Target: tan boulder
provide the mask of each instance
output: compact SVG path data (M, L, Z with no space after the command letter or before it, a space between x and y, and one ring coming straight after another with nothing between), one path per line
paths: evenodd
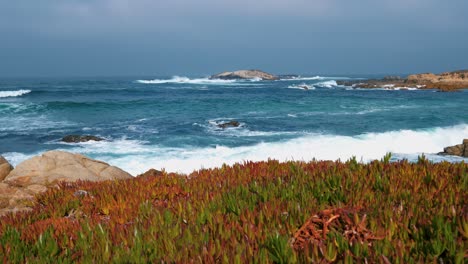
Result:
M13 168L10 164L4 157L0 156L0 181L3 181L6 176L13 170Z
M27 202L32 200L34 193L29 192L21 188L9 185L5 183L0 183L0 216L7 213L11 212L15 212L31 210Z
M48 186L57 182L62 181L73 182L78 180L99 181L119 179L128 179L133 177L130 174L118 168L103 162L91 159L85 156L62 151L49 151L44 153L40 156L36 156L21 163L5 178L4 182L16 186L24 187L34 185ZM35 189L40 189L36 186Z

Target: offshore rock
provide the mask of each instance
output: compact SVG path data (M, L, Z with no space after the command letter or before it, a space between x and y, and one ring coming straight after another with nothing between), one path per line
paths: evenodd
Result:
M232 127L239 127L240 125L241 124L237 121L233 120L234 121L231 121L223 123L217 124L218 127L224 129Z
M0 181L3 181L6 176L13 170L13 167L4 157L0 156Z
M63 143L64 142L71 143L76 143L92 141L103 141L104 139L102 138L90 135L68 135L62 138Z
M219 79L228 80L247 79L251 79L272 80L279 80L279 77L275 75L270 74L260 70L238 70L240 71L229 72L225 72L214 75L211 76L210 79Z
M388 76L381 79L357 80L338 80L337 85L351 86L359 88L386 88L390 89L403 88L432 89L438 89L441 91L454 91L468 88L468 70L460 70L462 71L447 72L439 74L427 73L410 75L406 78L401 78L397 76Z

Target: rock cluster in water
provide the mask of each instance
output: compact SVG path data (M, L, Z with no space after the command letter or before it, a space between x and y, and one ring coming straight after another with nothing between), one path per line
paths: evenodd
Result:
M251 79L272 80L279 80L279 77L275 75L259 70L238 70L240 71L228 72L224 72L214 75L211 76L210 79L219 79L228 80L247 79Z
M76 143L92 141L103 141L104 139L102 138L90 135L68 135L62 138L63 143L64 142L71 143Z
M445 147L443 152L437 153L440 155L451 155L455 156L468 157L468 139L464 139L462 143L454 146Z
M224 129L234 127L239 127L240 125L241 124L237 121L233 120L233 121L226 122L218 124L216 125L220 128Z
M451 91L468 88L468 70L460 70L462 71L447 72L440 74L427 73L410 75L406 78L402 78L398 76L388 76L381 79L374 79L362 81L363 80L351 80L337 81L338 86L339 85L351 86L359 88L378 88L387 87L391 88L395 87L402 88L436 89L443 91Z
M21 163L11 171L12 167L3 157L0 156L0 168L8 167L6 171L10 170L3 180L0 176L0 215L10 212L25 211L31 210L24 201L33 199L34 195L45 191L50 187L57 186L57 182L74 182L79 180L92 181L117 180L128 179L133 178L130 174L118 168L103 162L91 159L85 156L62 151L48 151L39 156L36 156Z

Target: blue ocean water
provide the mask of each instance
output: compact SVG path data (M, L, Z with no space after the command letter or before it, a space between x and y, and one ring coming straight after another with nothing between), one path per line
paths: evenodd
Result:
M84 154L120 167L134 174L153 168L184 172L247 160L265 160L269 158L282 160L347 159L354 156L364 161L381 158L387 152L394 152L393 159L415 159L422 153L434 160L459 161L463 158L434 156L447 145L460 144L463 138L468 138L468 91L445 93L429 90L356 89L337 85L335 80L356 78L356 76L327 77L311 76L275 81L261 81L257 80L237 81L209 80L204 78L170 77L151 78L37 79L0 79L0 154L15 164L46 150L61 149ZM67 134L86 134L104 137L106 141L75 144L62 143L60 139ZM221 129L216 124L232 120L240 121L241 127ZM310 90L304 90L297 85L309 85Z

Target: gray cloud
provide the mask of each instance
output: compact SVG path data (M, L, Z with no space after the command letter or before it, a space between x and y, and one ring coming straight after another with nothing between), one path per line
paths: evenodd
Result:
M468 68L468 18L465 13L468 8L468 2L464 0L352 0L238 0L234 1L204 0L46 0L39 1L19 0L12 1L0 0L0 33L4 40L0 44L0 74L19 74L23 71L33 75L69 74L98 75L156 73L197 73L215 71L220 68L243 67L264 67L276 71L321 72L380 72L440 70L464 67ZM63 67L65 59L74 62Z

